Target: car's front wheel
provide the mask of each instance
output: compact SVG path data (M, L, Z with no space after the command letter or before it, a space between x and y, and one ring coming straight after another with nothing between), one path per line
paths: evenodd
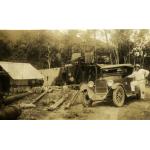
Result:
M125 93L124 89L120 86L118 86L113 92L113 102L115 106L120 107L124 105L125 99Z
M93 102L89 97L87 91L84 91L83 94L83 98L82 103L84 107L91 107Z
M140 90L139 90L136 95L137 100L140 100L141 98L141 94Z

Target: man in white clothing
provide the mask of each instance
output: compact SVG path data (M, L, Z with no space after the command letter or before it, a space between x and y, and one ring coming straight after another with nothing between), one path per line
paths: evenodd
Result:
M145 97L145 90L146 78L148 77L149 73L149 71L144 69L141 69L140 65L138 64L135 65L135 70L132 74L127 77L132 78L133 78L133 81L131 83L131 89L134 94L135 92L135 87L137 86L139 88L140 92L141 99L144 99Z

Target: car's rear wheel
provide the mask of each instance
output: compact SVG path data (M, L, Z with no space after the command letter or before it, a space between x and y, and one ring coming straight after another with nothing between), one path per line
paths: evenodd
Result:
M115 106L120 107L124 105L125 99L126 95L125 97L125 92L123 88L120 86L118 86L113 92L113 102Z

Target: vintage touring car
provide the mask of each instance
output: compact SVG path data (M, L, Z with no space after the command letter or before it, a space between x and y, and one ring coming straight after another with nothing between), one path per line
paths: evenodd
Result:
M137 98L140 98L140 93L138 89L137 89L135 94L133 94L131 90L130 83L133 80L127 77L127 76L131 74L132 73L134 68L133 67L131 64L126 64L106 65L102 65L96 64L94 65L88 65L86 70L88 75L88 82L82 83L80 87L81 92L82 91L84 98L83 97L83 102L85 106L91 106L93 101L100 101L111 100L115 106L119 107L123 106L125 101L127 97L135 95Z

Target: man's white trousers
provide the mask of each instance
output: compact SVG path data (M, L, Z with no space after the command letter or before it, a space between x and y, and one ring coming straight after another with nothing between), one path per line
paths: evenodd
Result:
M133 81L129 84L131 84L131 89L134 93L135 91L135 87L138 87L140 91L141 97L143 100L145 97L145 87L146 81L145 80L142 80L138 81Z

